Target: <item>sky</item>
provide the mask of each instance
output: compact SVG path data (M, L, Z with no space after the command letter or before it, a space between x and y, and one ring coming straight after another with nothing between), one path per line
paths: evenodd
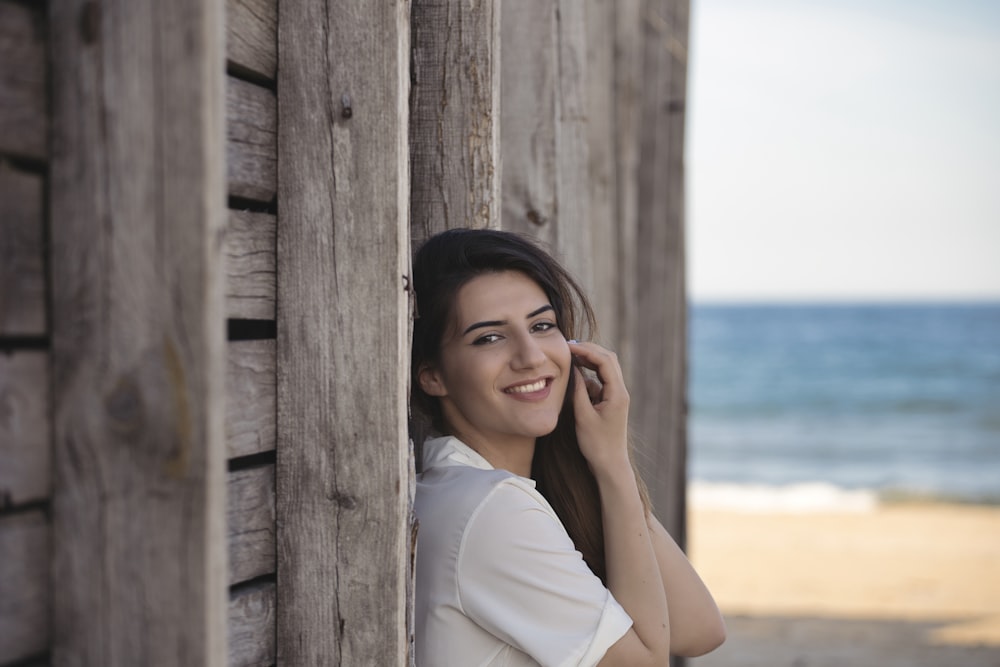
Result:
M688 286L693 301L842 300L1000 300L1000 1L975 0L692 0L686 137Z

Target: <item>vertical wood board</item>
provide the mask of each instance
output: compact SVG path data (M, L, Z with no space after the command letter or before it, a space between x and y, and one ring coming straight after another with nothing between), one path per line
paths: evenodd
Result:
M288 664L403 664L408 648L406 593L410 505L406 399L408 383L408 315L405 282L409 260L408 212L408 141L409 29L407 4L345 0L334 5L280 3L278 88L281 119L279 127L278 266L278 434L277 453L278 587L277 596L278 662Z
M680 545L684 543L685 521L686 441L686 292L684 278L683 116L685 96L688 7L686 0L650 0L645 17L645 87L642 105L642 133L638 187L637 260L637 312L642 319L636 330L636 354L648 371L637 375L635 424L644 445L640 451L649 472L650 497L662 521Z
M411 214L411 236L415 245L437 232L456 227L500 227L500 111L500 9L497 0L415 0L411 9L413 44L413 83L410 106Z
M592 248L587 196L589 188L586 125L586 24L584 3L573 0L514 0L505 2L502 21L502 147L504 156L502 183L502 225L505 229L533 234L549 247L577 279L588 294L592 292Z
M58 664L143 665L220 665L226 660L225 444L222 406L225 356L222 248L225 216L223 7L221 1L187 0L165 3L143 0L120 4L56 0L49 3L52 51L53 147L50 177L52 232L52 375L54 424L53 545L53 662Z
M228 607L228 640L229 644L228 667L268 667L275 664L277 656L275 627L276 621L276 587L274 583L263 581L237 587L231 594ZM330 664L323 662L317 664Z

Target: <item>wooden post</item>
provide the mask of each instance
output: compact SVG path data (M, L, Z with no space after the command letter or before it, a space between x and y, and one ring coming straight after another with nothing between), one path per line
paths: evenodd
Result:
M277 485L278 557L277 648L280 665L397 665L405 662L409 644L406 591L410 544L411 469L407 433L408 345L408 154L407 143L409 40L408 4L341 0L334 2L282 2L279 6L279 59L277 327L278 362Z
M638 176L638 203L635 254L636 278L636 316L633 369L633 423L640 438L640 461L645 469L653 503L659 517L675 539L683 546L685 533L686 430L686 296L684 276L684 122L688 20L688 0L648 0L644 14L644 88L641 100L641 131Z
M225 224L224 109L224 33L222 0L131 1L122 3L50 0L52 139L50 194L52 303L52 384L54 431L53 552L53 665L220 665L226 662L225 450L222 403L225 363L221 233Z
M415 246L434 233L455 227L500 227L500 111L500 0L415 0L412 4L413 65L410 131L411 169L411 237Z
M533 234L545 243L578 278L589 294L593 290L590 266L592 255L590 220L586 193L589 189L586 126L586 35L584 3L574 0L505 0L502 21L502 144L504 157L502 182L503 196L502 227L509 230Z

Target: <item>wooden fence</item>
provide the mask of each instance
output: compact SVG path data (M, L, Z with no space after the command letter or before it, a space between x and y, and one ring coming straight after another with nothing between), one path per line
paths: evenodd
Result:
M604 342L619 350L632 389L634 425L658 514L681 541L684 533L685 304L683 250L683 142L688 1L682 0L490 0L281 2L274 0L130 0L0 0L0 665L192 665L407 664L411 652L412 464L407 422L410 249L434 231L457 226L496 226L537 235L561 257L594 295Z

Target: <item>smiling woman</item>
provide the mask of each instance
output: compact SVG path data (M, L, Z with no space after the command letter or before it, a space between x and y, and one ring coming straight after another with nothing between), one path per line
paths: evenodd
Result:
M416 582L416 660L418 665L663 665L669 654L698 655L718 646L725 633L715 602L678 547L650 511L643 486L632 465L627 431L629 398L615 354L595 344L568 340L579 335L577 321L593 325L592 311L575 281L547 253L518 235L490 230L450 230L429 239L414 258L414 282L419 312L414 324L412 367L414 416L427 418L436 433L424 443L415 503L419 523ZM595 374L585 381L581 368Z

